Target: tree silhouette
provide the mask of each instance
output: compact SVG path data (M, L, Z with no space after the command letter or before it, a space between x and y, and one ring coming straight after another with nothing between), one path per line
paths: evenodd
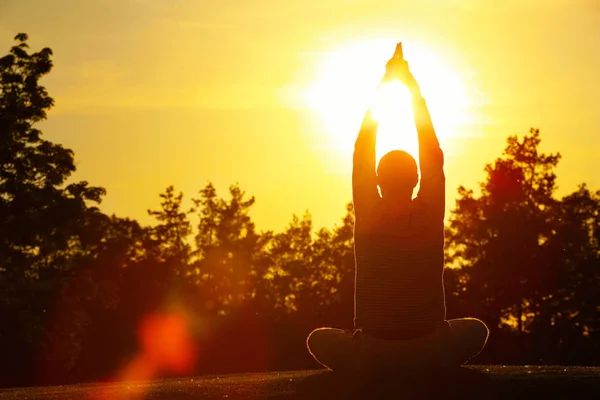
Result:
M294 314L296 319L301 320L310 319L330 324L338 320L341 325L351 326L353 310L353 289L354 267L353 244L353 227L354 221L352 205L349 204L341 225L331 230L324 228L314 232L311 216L308 212L301 218L294 214L291 222L283 232L273 234L264 256L268 266L267 271L259 285L264 288L263 296L271 306L288 314Z
M160 195L162 201L160 210L148 210L149 215L154 216L160 223L150 230L150 236L155 241L156 247L161 252L157 256L164 262L170 265L172 270L181 274L185 274L192 252L192 248L188 242L188 238L192 233L191 223L188 219L188 215L192 214L195 210L192 208L187 211L181 211L183 197L183 193L175 194L175 190L173 186L169 186L164 193Z
M0 287L6 294L1 301L4 319L1 330L3 354L13 354L18 342L31 353L54 362L60 367L71 368L81 350L81 335L90 320L82 304L94 298L97 291L88 271L82 271L83 260L93 252L95 244L92 232L101 215L98 209L88 205L100 202L104 189L90 186L85 181L66 184L66 180L76 170L72 151L43 139L37 124L45 119L54 102L38 81L52 69L52 51L48 48L29 54L26 33L15 36L16 44L0 62ZM51 312L55 303L61 306L60 312ZM28 359L22 352L21 358Z
M230 200L226 200L218 197L215 187L209 183L200 192L200 198L194 199L199 215L198 232L196 236L196 255L199 260L192 266L197 273L197 278L202 287L203 295L208 299L205 303L206 309L225 316L252 298L257 281L262 278L264 271L260 270L259 255L265 244L264 238L256 232L255 225L248 213L255 201L255 197L245 198L245 193L236 185L232 185L229 189Z
M285 312L298 312L300 298L308 292L309 296L313 282L317 284L311 267L312 261L312 220L310 214L307 213L301 218L294 214L291 222L283 232L273 235L268 251L270 265L267 273L264 278L270 289L269 294L269 302L276 308L281 309Z
M558 362L581 363L581 353L598 351L598 338L600 337L599 310L600 296L598 289L600 282L600 191L592 192L583 183L576 191L563 197L554 208L554 217L552 223L552 234L544 244L546 273L539 278L546 290L540 293L534 305L535 315L532 325L533 340L536 345L536 357L547 362ZM579 351L571 351L579 346Z
M9 55L0 58L0 196L0 263L9 267L5 273L25 279L35 279L46 273L69 269L68 258L64 255L73 250L73 237L78 235L87 213L93 213L97 209L87 207L87 201L99 203L105 191L101 188L88 186L87 181L65 185L66 180L75 170L73 152L57 144L44 140L35 125L46 118L46 112L53 106L53 100L39 83L39 79L52 69L51 50L47 48L32 54L27 53L27 35L19 34L15 38L18 44L11 48Z
M519 354L511 354L512 360L527 362L531 360L555 363L585 362L580 356L586 351L597 355L598 348L593 339L598 337L599 298L597 292L600 279L598 236L600 229L599 221L600 198L598 192L592 194L584 184L575 192L560 199L554 197L556 176L554 170L560 158L559 154L544 154L539 152L540 135L538 130L533 130L521 140L515 136L509 137L503 156L486 167L487 179L480 184L481 194L475 197L474 191L459 187L458 198L447 228L447 258L455 268L446 271L445 276L449 308L480 316L494 329L500 327L518 332L518 342L504 342L505 348L511 344ZM575 352L566 349L580 349Z
M537 152L540 141L539 130L533 130L521 140L514 136L509 137L503 156L485 167L487 180L480 184L481 196L475 197L473 190L468 190L461 186L458 191L458 197L447 231L447 242L449 259L460 264L466 273L463 279L468 289L465 293L469 298L469 302L481 306L476 315L484 316L490 325L499 326L504 319L515 318L517 332L523 332L526 318L534 302L534 298L546 289L538 285L541 276L545 274L541 244L550 237L552 212L556 201L553 197L556 176L553 171L561 156L557 154L548 155Z

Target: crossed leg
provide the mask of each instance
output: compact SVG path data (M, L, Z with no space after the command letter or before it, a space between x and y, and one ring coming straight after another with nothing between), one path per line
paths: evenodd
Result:
M448 320L449 329L445 335L433 335L419 339L404 341L393 341L370 338L364 341L351 331L331 328L319 328L312 332L307 339L308 350L317 361L328 369L341 372L350 372L377 366L372 364L381 364L381 366L404 366L416 365L427 367L450 367L462 365L481 352L484 347L489 335L488 329L482 321L472 318Z

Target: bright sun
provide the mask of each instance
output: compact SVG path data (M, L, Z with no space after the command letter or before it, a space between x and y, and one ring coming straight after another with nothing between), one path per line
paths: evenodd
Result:
M345 154L351 153L354 141L363 116L369 105L373 105L374 113L379 122L377 153L379 158L388 151L395 149L405 150L417 157L418 153L417 138L413 120L410 96L407 89L398 82L384 85L376 92L376 88L385 70L385 64L394 52L395 41L382 39L362 42L355 42L332 52L328 52L320 68L319 78L309 87L304 96L307 106L317 111L324 123L323 128L330 146ZM409 43L403 43L404 54L427 102L439 139L453 136L457 125L467 119L466 112L468 100L462 83L458 75L440 58L426 48Z

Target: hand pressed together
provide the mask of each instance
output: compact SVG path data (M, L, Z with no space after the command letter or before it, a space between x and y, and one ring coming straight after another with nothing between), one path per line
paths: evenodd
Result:
M408 62L404 59L400 44L393 57L386 63L386 72L382 80L382 83L387 83L396 79L403 83L410 91L414 97L420 97L420 89L416 80L409 68Z

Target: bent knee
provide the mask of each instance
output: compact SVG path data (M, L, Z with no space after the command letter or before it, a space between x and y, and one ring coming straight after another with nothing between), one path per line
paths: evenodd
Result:
M489 330L483 321L473 318L466 318L464 319L453 320L447 321L450 323L454 345L457 352L458 362L459 365L463 364L481 352L485 346L489 335Z
M452 329L461 336L465 336L469 338L469 340L475 343L481 343L482 347L486 343L489 336L489 330L485 323L479 319L473 318L465 318L463 319L449 320Z
M306 340L306 344L310 352L314 354L316 349L317 352L324 344L328 335L329 328L319 328L312 331L308 336Z
M489 330L486 324L482 321L478 319L471 319L472 323L472 328L471 326L472 332L474 339L481 342L483 347L487 341L489 336Z

